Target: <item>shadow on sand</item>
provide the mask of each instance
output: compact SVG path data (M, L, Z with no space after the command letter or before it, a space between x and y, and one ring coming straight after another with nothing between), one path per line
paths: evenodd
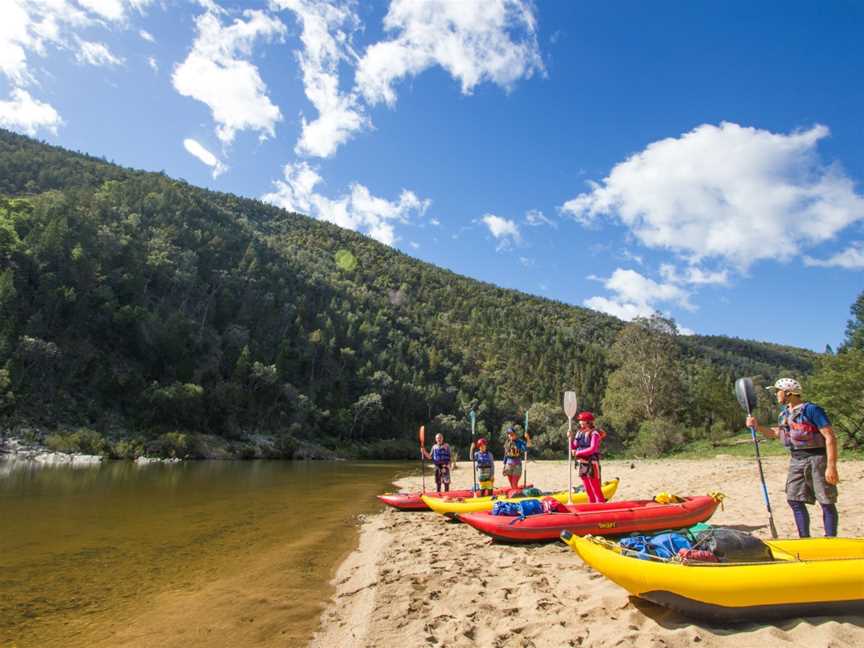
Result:
M864 619L857 616L822 616L814 617L767 620L763 622L748 621L740 623L717 623L691 618L670 609L630 595L629 602L639 611L662 627L671 630L689 627L697 627L718 637L729 636L744 632L750 632L763 627L773 627L785 631L791 630L802 623L817 626L829 622L854 625L859 628L864 628Z

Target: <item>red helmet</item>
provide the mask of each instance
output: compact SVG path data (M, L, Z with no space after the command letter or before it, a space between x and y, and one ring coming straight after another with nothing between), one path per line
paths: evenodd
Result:
M481 437L479 438L478 438L476 442L476 446L486 446L487 442L485 438Z
M582 421L594 421L594 416L592 412L588 411L584 411L578 414L577 420Z

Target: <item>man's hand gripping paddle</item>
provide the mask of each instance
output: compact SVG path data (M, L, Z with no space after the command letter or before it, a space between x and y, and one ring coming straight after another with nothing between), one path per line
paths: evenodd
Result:
M752 410L756 403L756 395L753 383L750 378L741 378L735 381L735 393L739 403L749 416L752 416ZM764 475L758 441L757 440L755 427L750 427L752 440L754 444L760 479L768 515L770 529L773 539L778 537Z

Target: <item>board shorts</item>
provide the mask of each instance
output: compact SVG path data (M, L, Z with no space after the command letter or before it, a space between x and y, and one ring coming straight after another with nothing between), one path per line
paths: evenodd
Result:
M825 480L825 472L827 465L827 456L823 454L811 454L807 455L791 455L786 484L786 493L787 501L794 502L804 502L811 505L817 501L821 504L831 504L836 503L838 496L838 490L836 485L828 484Z
M451 484L450 471L450 466L445 464L440 465L435 465L435 479L436 483L443 484Z
M504 476L511 476L520 477L522 474L522 470L523 470L521 461L512 462L512 463L508 461L504 466L502 471Z
M489 489L493 488L494 478L494 469L490 466L489 468L477 470L477 476L478 484L481 489Z

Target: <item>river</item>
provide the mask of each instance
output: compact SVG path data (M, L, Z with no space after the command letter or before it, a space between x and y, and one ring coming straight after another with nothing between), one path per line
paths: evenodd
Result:
M413 465L388 462L194 462L140 465L113 461L94 467L39 467L36 463L0 462L0 646L20 648L58 646L302 646L315 630L322 607L332 592L330 583L336 567L356 542L358 515L380 509L373 495L387 490L397 475L410 473Z

